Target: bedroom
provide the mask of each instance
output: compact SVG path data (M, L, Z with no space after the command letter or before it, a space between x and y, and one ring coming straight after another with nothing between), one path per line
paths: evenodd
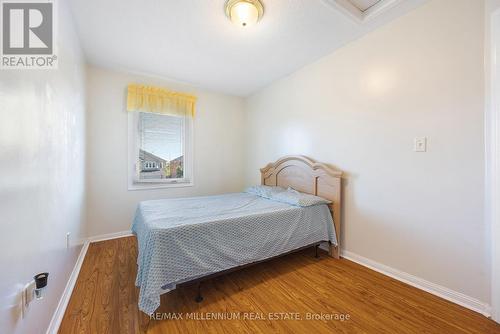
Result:
M1 228L0 329L1 333L124 333L197 332L500 333L500 248L498 90L497 45L500 41L500 0L287 0L235 1L112 0L2 1L2 58L0 73Z

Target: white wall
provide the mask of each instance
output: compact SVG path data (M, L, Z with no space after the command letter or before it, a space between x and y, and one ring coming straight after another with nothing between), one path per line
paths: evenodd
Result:
M92 236L129 230L137 204L141 201L150 199L207 195L238 191L243 189L244 158L244 115L242 99L199 90L193 87L153 77L110 71L95 67L88 67L88 100L89 104L88 125L88 176L87 209L88 215L87 234ZM127 135L126 88L129 83L156 85L174 90L192 93L198 96L197 110L194 125L194 187L148 190L128 191L127 168Z
M259 183L259 168L285 154L303 154L323 162L331 163L346 173L344 194L343 249L465 294L486 303L490 302L486 231L484 216L484 70L484 2L476 0L433 0L404 16L268 87L250 98L246 104L248 129L247 184ZM413 153L413 139L418 136L428 136L428 153Z
M47 327L71 272L81 247L78 243L83 235L85 144L85 67L78 41L71 24L72 19L65 2L61 1L59 5L58 54L60 67L56 70L0 70L0 246L0 332L5 333L44 333ZM42 301L33 302L26 318L21 318L20 290L35 274L46 271L50 272L48 289ZM72 247L66 251L66 232L72 233Z

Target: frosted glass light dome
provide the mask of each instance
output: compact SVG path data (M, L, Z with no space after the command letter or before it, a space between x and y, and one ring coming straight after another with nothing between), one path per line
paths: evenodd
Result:
M246 27L251 26L257 23L263 14L263 6L259 0L230 0L226 2L226 14L235 25L242 27Z

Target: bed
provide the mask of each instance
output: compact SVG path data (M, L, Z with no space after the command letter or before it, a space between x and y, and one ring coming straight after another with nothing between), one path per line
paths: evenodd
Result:
M139 309L147 314L153 313L160 306L160 295L174 289L179 285L188 282L199 282L210 277L308 247L324 244L329 248L329 254L337 259L339 255L340 219L341 172L302 156L287 156L261 169L261 185L292 188L303 193L319 196L331 202L328 203L303 207L279 201L248 192L202 197L157 200L141 202L138 207L132 227L133 233L137 236L139 248L136 284L140 288L139 301ZM200 293L197 300L201 300Z

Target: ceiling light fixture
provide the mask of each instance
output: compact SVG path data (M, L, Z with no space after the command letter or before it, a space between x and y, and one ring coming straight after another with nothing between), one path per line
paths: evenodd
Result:
M225 6L225 11L228 18L235 24L241 27L247 27L253 25L259 21L262 17L264 13L264 8L262 4L259 0L227 0Z

